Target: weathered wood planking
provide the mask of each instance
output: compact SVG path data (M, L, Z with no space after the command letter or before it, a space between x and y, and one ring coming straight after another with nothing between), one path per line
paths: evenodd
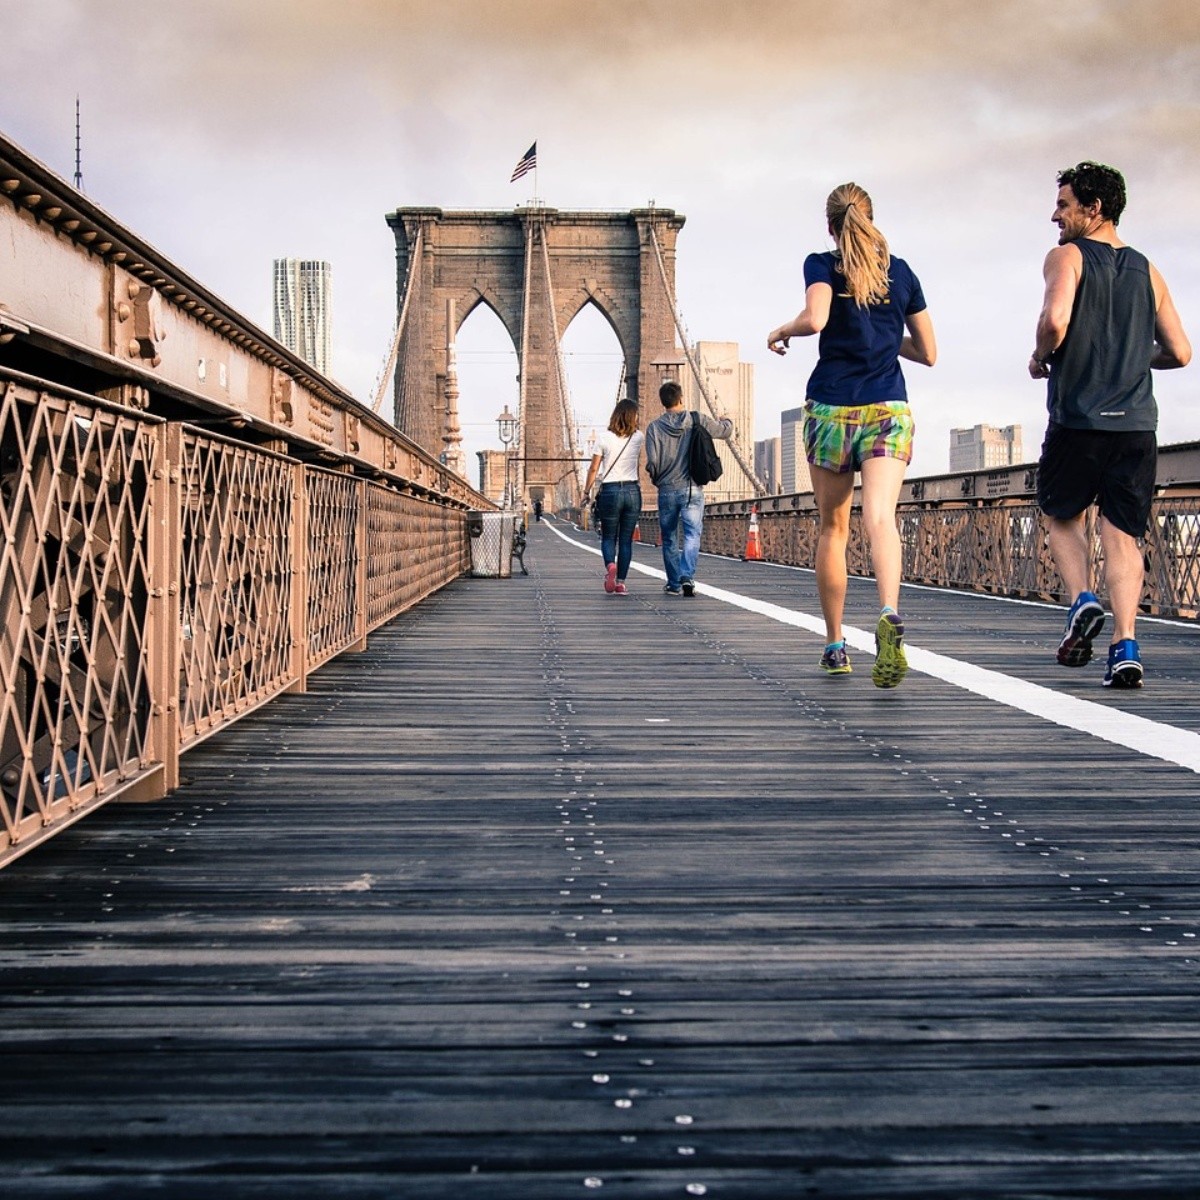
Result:
M576 1196L897 1197L1193 1196L1200 1171L1200 1013L1196 940L1200 844L1196 775L1034 719L915 673L892 695L872 688L865 655L847 680L818 676L819 639L711 601L663 599L657 582L635 575L626 599L602 594L597 559L533 527L527 580L463 580L373 636L368 652L324 667L307 695L285 697L187 756L187 785L162 805L105 809L0 874L3 1070L0 1196L555 1198ZM913 642L1084 697L1197 728L1197 634L1189 627L1146 625L1147 689L1129 697L1104 693L1098 667L1068 673L1052 663L1059 611L906 589L905 610ZM704 559L704 577L722 586L816 611L810 574ZM870 626L872 587L853 584L850 620Z

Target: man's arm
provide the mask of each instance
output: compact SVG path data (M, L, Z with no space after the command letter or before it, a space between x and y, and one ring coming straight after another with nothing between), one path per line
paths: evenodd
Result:
M701 412L700 416L701 422L715 440L725 440L731 438L733 427L732 418L713 418Z
M657 483L660 473L658 461L659 453L659 441L655 425L652 421L645 431L644 449L645 455L645 469L652 482Z
M1030 376L1035 379L1046 378L1050 374L1047 360L1065 339L1072 315L1074 302L1082 269L1082 256L1077 247L1068 244L1053 248L1046 257L1043 270L1045 285L1043 305L1037 324L1035 349L1028 365Z
M1191 347L1168 289L1161 275L1151 263L1150 270L1156 306L1155 332L1156 348L1150 364L1153 369L1172 369L1186 367L1191 359Z

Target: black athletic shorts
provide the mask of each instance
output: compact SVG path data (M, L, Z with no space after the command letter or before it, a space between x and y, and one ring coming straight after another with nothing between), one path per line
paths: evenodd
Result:
M1042 449L1038 473L1038 505L1047 516L1070 520L1096 502L1102 516L1117 528L1134 537L1142 537L1148 526L1156 476L1157 441L1154 431L1102 431L1067 428L1052 422L1048 427Z

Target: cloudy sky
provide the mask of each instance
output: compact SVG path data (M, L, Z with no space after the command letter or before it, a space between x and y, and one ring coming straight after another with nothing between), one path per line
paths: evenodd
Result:
M756 371L756 437L778 433L780 411L800 404L816 343L798 340L785 360L765 351L765 334L801 307L803 255L827 247L822 204L833 185L854 178L873 194L879 226L922 279L941 348L937 367L907 370L919 435L913 474L946 471L950 427L1021 423L1033 458L1044 426L1044 388L1024 374L1041 295L1041 264L1057 233L1049 223L1057 169L1091 157L1123 169L1131 198L1120 232L1163 270L1192 339L1200 343L1200 232L1193 220L1200 179L1200 3L1174 0L590 0L0 0L0 37L5 65L0 131L68 179L74 172L74 97L83 103L83 186L92 199L269 332L271 259L288 255L331 260L334 273L334 377L368 403L388 349L395 312L394 244L384 214L404 205L505 209L531 200L533 177L509 184L515 161L537 139L539 197L551 207L629 209L653 200L688 217L678 243L678 302L693 339L736 341ZM494 416L515 392L515 360L495 320L481 309L465 324L459 344L467 450L496 445ZM563 339L582 436L608 416L620 367L615 338L590 309ZM1157 375L1162 441L1200 439L1200 368Z

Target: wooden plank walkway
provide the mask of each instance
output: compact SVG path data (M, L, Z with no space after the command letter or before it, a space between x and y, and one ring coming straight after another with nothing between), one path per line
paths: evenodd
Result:
M307 695L286 697L185 757L186 786L158 806L110 806L1 873L2 1197L318 1197L527 1200L579 1197L1195 1197L1200 1170L1200 774L915 672L894 694L873 689L864 653L851 678L828 680L815 671L821 638L714 598L666 599L657 580L635 574L629 598L603 596L593 536L531 530L528 579L462 580L372 637L369 651L323 668ZM1042 685L1087 714L1135 713L1189 734L1200 730L1200 636L1191 626L1145 624L1148 686L1141 694L1106 694L1099 666L1067 673L1051 661L1062 610L906 588L905 609L914 646ZM758 601L815 613L810 573L705 558L703 582ZM853 583L850 618L866 629L874 612L871 584Z

